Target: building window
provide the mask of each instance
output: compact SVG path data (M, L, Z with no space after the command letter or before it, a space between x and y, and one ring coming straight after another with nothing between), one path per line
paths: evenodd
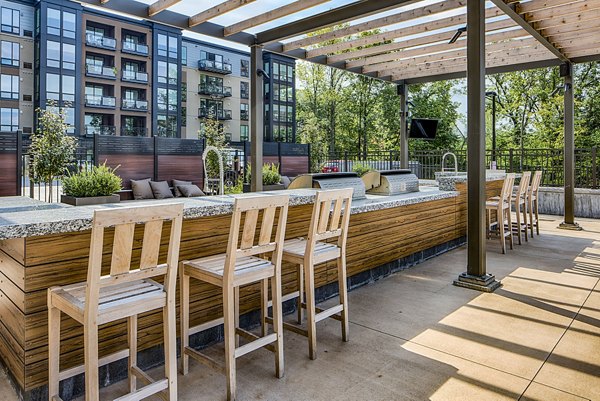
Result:
M1 51L0 49L1 63L3 65L5 65L18 67L20 58L20 47L18 43L11 42L7 41L1 41L0 43Z
M187 64L187 47L183 46L181 49L181 57L182 65L186 66Z
M187 124L187 107L181 107L181 124L182 126L186 126Z
M158 34L158 42L157 46L158 50L158 55L166 57L167 55L167 36L163 34Z
M51 35L60 36L61 14L60 10L55 9L51 8L47 8L47 33Z
M240 84L240 97L243 99L249 99L249 83L244 81L241 81Z
M177 117L175 116L160 115L160 113L157 117L158 123L157 125L158 129L157 135L163 137L177 137Z
M73 103L75 100L75 76L63 75L62 78L62 101L67 102Z
M178 81L178 65L175 63L169 63L162 61L158 61L157 65L158 67L157 69L158 83L173 85L177 85Z
M76 16L74 13L68 12L64 12L64 10L62 14L63 16L63 35L64 37L73 39L75 38L76 26Z
M76 55L75 50L75 46L71 44L62 43L62 69L75 70L75 59Z
M169 36L168 45L168 54L169 58L172 58L177 59L178 57L178 38L173 36Z
M1 32L5 33L16 34L18 35L20 32L20 12L21 11L9 8L3 7L1 9Z
M58 101L60 100L60 75L56 74L48 73L46 75L46 95L47 99L50 99Z
M249 139L249 126L247 125L241 125L240 128L240 140L243 141L248 141Z
M18 130L19 126L19 109L9 108L0 108L0 131L5 132L14 132Z
M178 106L177 105L177 98L178 100L177 90L162 88L157 88L157 102L158 110L165 111L177 111Z
M55 41L46 41L47 51L47 67L60 68L60 62L61 56L60 43Z
M19 76L15 75L8 75L2 74L0 77L0 98L7 100L19 100Z
M187 102L187 84L186 82L182 82L181 87L181 101L183 102Z
M241 60L241 76L244 77L249 77L249 61L247 60Z
M249 120L249 105L245 103L241 103L240 106L240 120L244 120L245 121Z

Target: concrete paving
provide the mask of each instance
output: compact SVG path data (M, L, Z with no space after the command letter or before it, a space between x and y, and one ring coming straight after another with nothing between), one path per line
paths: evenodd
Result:
M350 343L341 342L339 322L323 321L318 326L318 359L313 361L308 360L306 339L290 332L285 333L286 376L282 379L275 379L273 355L267 351L257 351L238 360L238 400L245 400L552 400L600 400L600 220L578 220L586 231L576 232L555 229L561 218L542 216L542 234L502 256L498 240L488 241L488 270L502 280L503 287L490 295L452 286L452 280L465 269L465 248L459 249L350 293ZM224 377L191 360L190 372L186 377L179 376L179 400L225 400L225 382ZM113 399L126 392L126 381L101 390L103 399ZM5 379L0 375L0 401L12 399L4 397ZM222 347L216 346L211 351L215 357L222 357ZM154 369L150 374L159 378L163 370Z

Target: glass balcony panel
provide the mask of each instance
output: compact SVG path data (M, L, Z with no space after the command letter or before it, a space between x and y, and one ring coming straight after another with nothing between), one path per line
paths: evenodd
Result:
M122 50L123 52L135 54L147 56L149 53L149 48L146 44L137 43L129 41L123 41L122 44Z
M108 96L90 95L85 95L85 105L89 107L115 108L116 104L116 98Z
M116 39L97 34L91 33L86 33L86 44L89 46L107 49L114 50L116 49Z

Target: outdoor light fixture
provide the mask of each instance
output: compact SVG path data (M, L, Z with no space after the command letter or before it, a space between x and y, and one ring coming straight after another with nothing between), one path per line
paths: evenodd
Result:
M264 78L264 79L269 80L270 78L269 76L263 69L259 68L257 70L257 75Z
M559 91L566 89L564 85L559 85L550 93L550 97L552 97L559 93Z
M466 26L464 27L458 28L453 37L450 39L449 44L453 44L454 43L458 40L461 35L467 31L467 27Z

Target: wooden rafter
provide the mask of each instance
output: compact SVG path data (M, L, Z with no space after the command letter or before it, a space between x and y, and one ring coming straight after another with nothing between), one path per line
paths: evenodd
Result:
M180 2L182 0L158 0L148 6L148 16L151 17L172 6Z
M392 51L397 51L402 49L425 45L440 42L449 41L453 34L453 32L443 32L406 40L381 45L369 47L349 52L328 56L327 61L330 64L342 61L346 61L355 58L359 58L379 54L388 53ZM514 22L509 19L502 20L493 22L486 25L486 30L491 31L510 28L515 26Z
M283 45L283 51L286 52L331 40L340 38L354 34L419 18L462 7L466 4L466 0L447 0L427 6L394 14L338 29L318 35L309 36L295 41L288 42Z
M228 0L190 17L188 23L189 27L193 27L209 20L220 15L231 11L248 4L253 2L256 0Z
M539 10L548 9L554 7L563 6L563 5L575 2L580 0L531 0L524 3L516 3L515 7L517 12L521 14L528 12L531 12Z
M600 0L586 0L565 5L561 7L555 7L522 14L522 17L526 20L531 23L544 20L552 20L566 16L566 15L587 13L593 10L600 9Z
M254 27L285 16L290 15L326 2L331 0L298 0L291 3L256 16L231 25L224 28L224 36L229 36L236 33L241 32L249 28Z
M563 26L580 23L581 22L592 21L600 18L600 9L595 9L582 13L570 14L558 17L554 19L544 20L535 22L531 25L535 28L545 34L545 29L556 27Z
M331 54L350 49L384 42L416 34L424 33L454 26L466 24L466 15L463 14L426 22L381 33L363 37L313 49L307 51L307 58L311 58L325 54ZM498 8L492 7L486 11L486 17L490 18L499 16L504 14Z

